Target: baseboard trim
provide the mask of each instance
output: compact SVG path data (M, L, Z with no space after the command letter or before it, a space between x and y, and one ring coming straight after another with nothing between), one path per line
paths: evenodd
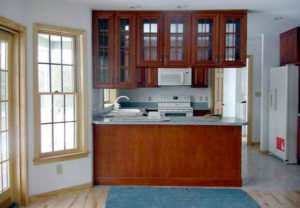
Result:
M40 194L30 196L29 199L30 202L37 200L37 199L50 197L64 192L73 191L87 188L91 188L93 186L93 182L88 183L75 186L65 188L52 191Z

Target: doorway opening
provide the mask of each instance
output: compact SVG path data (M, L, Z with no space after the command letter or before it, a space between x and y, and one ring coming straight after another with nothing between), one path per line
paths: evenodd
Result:
M218 114L222 114L223 117L234 117L239 118L248 122L248 125L242 127L242 135L243 139L248 145L252 145L252 76L253 56L247 56L247 63L245 67L241 68L233 68L215 69L213 73L213 87L212 92L213 96L213 112Z

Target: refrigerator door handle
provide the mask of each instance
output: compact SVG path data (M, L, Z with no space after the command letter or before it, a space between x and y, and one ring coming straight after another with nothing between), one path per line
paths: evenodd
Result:
M274 111L278 110L277 109L278 95L277 97L278 91L277 87L276 89L275 87L274 94Z

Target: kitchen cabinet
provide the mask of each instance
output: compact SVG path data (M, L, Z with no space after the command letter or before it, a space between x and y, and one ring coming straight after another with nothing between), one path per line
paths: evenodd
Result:
M181 12L171 13L165 13L164 20L164 65L171 67L186 67L190 66L190 45L191 25L190 27L191 18L190 13L185 12L179 13Z
M135 23L136 19L136 14L133 12L103 12L93 11L93 44L94 84L94 88L134 88L136 84L135 65L136 61L135 60L136 27Z
M193 116L203 116L211 113L211 111L209 110L194 110L193 112Z
M113 12L93 12L93 68L94 68L93 72L93 76L94 88L113 88L114 86L114 27L114 16Z
M192 71L192 87L195 88L208 88L208 75L209 69L207 68L193 68Z
M247 18L246 11L232 11L228 12L220 12L220 23L219 42L220 40L219 47L219 66L223 68L228 67L241 67L246 65L246 57L247 23Z
M137 68L136 75L137 73L137 87L142 88L153 88L158 87L158 69L156 68Z
M299 64L300 62L300 27L297 27L281 34L280 35L280 65L282 66L286 64Z
M142 12L137 14L137 66L142 67L158 67L162 65L163 57L163 17L161 12Z
M191 56L192 60L192 66L195 67L199 66L202 67L204 66L209 67L217 67L219 59L219 44L218 40L219 34L219 13L213 12L208 12L204 13L198 12L200 13L194 13L192 16L192 52Z

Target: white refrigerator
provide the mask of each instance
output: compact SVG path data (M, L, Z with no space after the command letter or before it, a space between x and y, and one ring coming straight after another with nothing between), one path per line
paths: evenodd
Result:
M270 83L269 106L269 152L275 156L281 159L288 164L293 164L297 163L297 130L298 126L297 122L298 106L298 81L299 77L298 73L298 66L292 65L288 65L280 67L274 67L270 69Z

